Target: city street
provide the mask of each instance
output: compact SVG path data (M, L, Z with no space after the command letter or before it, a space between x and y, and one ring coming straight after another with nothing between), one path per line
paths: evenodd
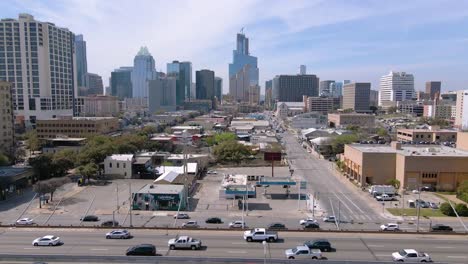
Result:
M243 240L241 231L218 231L130 230L134 237L126 240L109 240L105 238L106 230L84 229L17 229L13 228L1 230L0 246L3 254L48 255L88 255L119 256L124 255L127 248L140 243L150 243L156 245L158 254L165 256L210 257L243 258L263 258L264 249L262 243L248 243ZM380 261L391 260L391 253L400 249L411 248L429 253L435 262L466 263L468 258L465 251L468 246L468 240L466 236L403 235L399 234L359 234L309 233L279 232L280 241L268 244L268 258L277 259L284 259L284 250L301 244L306 241L326 237L337 251L323 253L330 260L349 260ZM167 241L177 235L188 235L202 240L203 247L200 251L182 250L168 250ZM59 236L65 244L54 247L35 247L30 244L34 238L49 234Z

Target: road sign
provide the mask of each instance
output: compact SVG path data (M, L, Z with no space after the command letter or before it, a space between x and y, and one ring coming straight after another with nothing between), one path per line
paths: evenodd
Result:
M282 153L280 152L265 152L264 155L264 160L267 161L281 161Z
M307 189L307 182L305 181L301 181L300 184L300 189L304 190Z

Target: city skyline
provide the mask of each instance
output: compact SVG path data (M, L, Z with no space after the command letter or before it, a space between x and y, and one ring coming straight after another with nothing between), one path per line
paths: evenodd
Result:
M244 33L251 39L250 52L259 58L260 85L280 74L297 74L301 64L307 65L309 74L316 74L321 80L330 79L334 80L349 79L359 82L372 82L372 89L378 90L380 76L392 70L410 72L415 75L415 90L424 90L425 81L442 80L442 91L465 89L463 69L467 67L468 35L463 29L468 25L468 3L453 1L421 1L414 1L400 5L396 2L367 1L363 3L350 3L343 1L296 1L286 5L280 2L246 1L239 3L229 1L221 3L209 1L180 1L176 3L142 2L144 9L126 2L70 1L66 3L55 1L10 1L0 4L1 17L17 18L19 13L29 13L41 21L48 21L67 28L76 34L82 34L87 42L88 71L102 75L106 85L112 70L121 66L131 65L133 57L141 46L147 46L155 58L157 71L165 69L165 65L176 59L193 62L193 71L206 68L213 69L224 81L223 94L228 92L228 71L226 65L231 61L232 47L236 45L234 37L244 26ZM177 9L183 19L170 25L170 14ZM197 30L185 31L187 25ZM135 23L122 23L132 19ZM212 23L213 19L224 23ZM426 15L431 13L439 14L435 16ZM120 40L126 34L125 41Z

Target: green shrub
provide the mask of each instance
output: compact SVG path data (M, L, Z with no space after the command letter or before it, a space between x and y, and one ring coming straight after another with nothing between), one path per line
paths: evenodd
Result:
M449 203L445 202L440 205L440 210L444 215L451 216L455 216L455 214L452 208Z
M460 204L462 203L455 205L455 209L459 216L468 216L468 207L464 204Z

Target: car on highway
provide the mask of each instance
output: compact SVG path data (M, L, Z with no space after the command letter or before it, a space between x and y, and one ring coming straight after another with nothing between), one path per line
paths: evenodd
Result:
M336 220L335 216L326 216L328 217L324 217L323 220L325 222L333 222L333 224Z
M322 258L322 254L320 250L318 249L310 249L306 246L297 246L297 247L290 249L285 250L285 255L287 259L320 259Z
M453 231L453 228L447 225L441 224L436 224L431 227L431 231L434 232L449 232Z
M223 223L221 219L218 217L213 217L206 219L205 223L214 224L221 224Z
M33 240L32 245L35 246L55 246L59 245L63 243L60 239L61 238L53 235L45 235L47 236L40 237Z
M307 223L315 223L318 221L312 218L307 218L309 219L303 219L299 221L300 226L301 225L305 225Z
M330 242L328 240L324 239L315 239L317 240L306 241L304 244L304 246L306 246L310 249L319 249L324 252L329 252L333 249Z
M174 219L188 219L190 218L188 214L184 213L178 213L174 215Z
M182 224L183 229L184 228L198 228L199 226L197 222L198 221L189 221Z
M282 223L272 223L268 225L267 229L270 230L287 230L286 226Z
M16 225L31 225L35 224L33 219L29 218L22 218L16 221Z
M101 224L102 227L114 227L119 225L119 222L118 221L108 220L110 221L106 221L102 223Z
M314 230L320 229L320 227L318 223L316 222L311 222L309 223L305 223L307 224L303 225L303 229L306 230L312 230L316 229Z
M384 224L380 226L380 230L383 231L399 231L400 229L399 230L399 225L395 223L387 223L389 224Z
M131 235L129 231L125 230L113 230L113 231L106 233L106 239L126 239L131 238Z
M168 241L168 245L171 250L180 249L193 249L191 250L201 249L202 245L202 241L188 236L178 236L178 237L171 239Z
M246 225L245 221L239 220L235 221L229 223L229 228L245 228L246 226Z
M392 257L393 261L404 262L432 262L432 260L429 254L423 252L419 252L413 249L404 249L397 252L392 253Z
M156 254L156 247L152 244L140 244L135 246L134 246L127 249L126 254L128 256L155 256Z
M249 241L247 242L258 241L263 241L274 242L278 240L278 236L277 232L275 232L269 231L264 228L256 228L249 230L245 231L243 236L244 240Z
M87 215L79 219L82 221L87 222L96 222L100 220L97 216L93 215Z

